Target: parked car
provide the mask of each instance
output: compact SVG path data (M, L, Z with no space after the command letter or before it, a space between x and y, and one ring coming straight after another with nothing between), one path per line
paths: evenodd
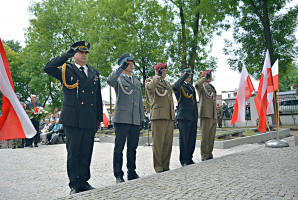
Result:
M289 113L293 112L294 113L298 113L298 99L293 99L295 100L283 100L279 102L279 112L282 113Z

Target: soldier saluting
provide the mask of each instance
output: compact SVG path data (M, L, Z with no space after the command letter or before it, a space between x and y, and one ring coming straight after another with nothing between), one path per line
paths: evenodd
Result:
M172 91L170 83L163 79L166 77L167 63L159 63L154 67L156 75L152 78L145 79L146 85L145 85L151 104L151 109L150 113L151 117L151 124L153 144L153 162L154 168L157 173L169 170L170 159L171 155L172 148L173 134L173 122L175 118L174 107L173 102Z
M197 105L195 88L189 83L192 77L192 70L188 67L184 68L180 71L181 78L179 78L177 82L175 82L173 86L173 90L175 93L176 98L178 102L177 116L179 131L179 139L180 157L179 157L181 165L184 166L194 164L193 158L193 154L195 149L197 130L198 112Z
M214 143L215 136L216 132L217 121L216 100L216 91L213 85L210 84L212 77L211 70L205 70L201 75L202 79L198 80L195 84L196 89L199 96L200 101L199 110L200 123L201 137L201 157L202 161L213 159L213 154L212 154Z
M44 67L44 71L51 76L61 81L64 96L59 123L63 124L66 135L67 163L67 169L69 180L69 186L71 190L70 194L73 194L84 191L94 189L87 181L90 179L90 166L93 149L94 140L94 136L98 128L99 123L103 121L103 116L101 90L101 86L99 78L99 72L94 68L87 65L90 44L84 41L80 41L73 44L68 51L53 59ZM72 64L65 62L72 56L75 62Z
M132 74L134 67L135 62L131 53L126 53L118 59L119 68L112 72L107 79L107 83L114 88L117 98L112 122L115 124L115 136L116 134L115 143L113 161L113 165L114 175L116 178L116 183L120 183L124 181L123 177L124 173L122 170L123 158L123 151L125 143L127 137L127 171L128 169L127 179L131 180L139 178L139 177L135 170L136 168L136 150L138 146L141 122L145 120L142 98L141 83Z

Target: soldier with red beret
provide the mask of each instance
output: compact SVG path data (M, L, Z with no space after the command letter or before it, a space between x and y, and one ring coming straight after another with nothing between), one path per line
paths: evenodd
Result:
M211 70L205 70L201 75L202 79L198 80L195 84L196 89L199 96L200 101L199 110L200 125L201 137L201 157L202 161L213 159L213 154L212 154L214 143L215 136L216 132L217 120L216 97L216 91L214 87L210 84L212 77Z
M163 79L166 77L167 65L166 63L159 63L154 67L156 75L151 78L146 79L146 83L145 87L151 104L151 109L150 113L151 117L151 122L153 145L153 162L154 168L157 173L169 170L170 159L171 155L172 148L173 134L173 122L175 118L173 99L172 95L172 91L170 83Z

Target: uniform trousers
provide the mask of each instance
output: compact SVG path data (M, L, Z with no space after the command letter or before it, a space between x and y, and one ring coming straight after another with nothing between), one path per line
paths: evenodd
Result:
M13 139L12 142L12 146L22 146L22 139Z
M213 154L212 153L214 145L214 141L216 132L217 120L212 118L208 118L202 117L201 119L200 117L201 137L201 143L200 147L201 151L201 158L202 160L210 158L213 158Z
M222 126L222 118L218 117L217 120L219 128L223 127Z
M65 125L64 128L66 136L67 161L67 169L69 180L70 180L69 187L73 187L77 189L81 186L84 186L90 178L90 169L91 159L93 150L94 140L94 136L97 128L89 129L81 129L77 127L73 127Z
M173 138L173 126L174 124L172 120L159 119L157 120L153 120L151 121L151 125L153 144L153 165L156 172L160 172L169 170L170 159L171 155Z
M127 138L127 166L128 174L133 173L131 174L135 173L136 166L135 161L136 163L136 150L138 146L140 130L140 126L131 124L115 123L115 142L113 160L113 166L114 176L117 178L123 177L124 173L122 169L123 161L123 151L126 140Z
M34 127L37 132L36 134L33 138L27 139L27 138L25 139L26 143L26 146L32 145L32 144L34 140L35 145L36 144L40 142L39 126L39 122L34 119L31 119L31 121Z
M192 159L195 148L197 131L197 123L196 121L184 120L178 120L179 132L179 139L180 157L180 161L181 165L186 164L192 164L194 163Z

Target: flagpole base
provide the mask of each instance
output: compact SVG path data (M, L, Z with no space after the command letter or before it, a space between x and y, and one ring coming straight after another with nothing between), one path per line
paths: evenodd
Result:
M287 142L283 140L270 140L266 142L265 146L271 148L278 148L289 147L289 146L288 142Z

